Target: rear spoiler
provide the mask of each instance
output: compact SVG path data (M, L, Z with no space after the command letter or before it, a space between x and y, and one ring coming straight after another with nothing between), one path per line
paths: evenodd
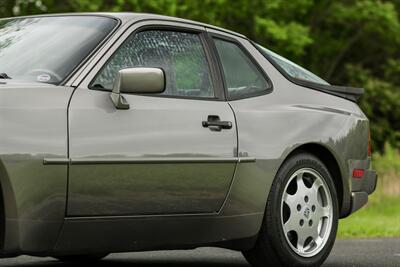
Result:
M316 90L333 95L347 99L354 102L357 102L364 93L366 91L362 88L350 87L341 86L337 86L321 84L295 78L292 78L291 81L298 85L312 89Z

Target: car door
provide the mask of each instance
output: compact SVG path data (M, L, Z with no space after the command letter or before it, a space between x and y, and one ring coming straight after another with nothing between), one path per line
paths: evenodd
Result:
M181 29L179 24L174 24L171 29L164 24L160 27L146 25L139 29L133 28L124 35L127 39L106 54L109 58L100 60L101 68L97 73L88 75L89 82L83 82L75 91L69 107L69 148L70 162L67 216L104 216L215 213L221 209L231 184L237 162L237 138L235 118L229 104L222 99L222 86L215 74L213 61L203 35L203 28L185 26ZM118 70L134 67L155 67L163 69L166 77L166 89L164 93L155 95L144 95L122 94L131 107L127 110L117 110L110 99L110 92ZM203 122L217 120L230 122L231 126L226 129L210 126Z

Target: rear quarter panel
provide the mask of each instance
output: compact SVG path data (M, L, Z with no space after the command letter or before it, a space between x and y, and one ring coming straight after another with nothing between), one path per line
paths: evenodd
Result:
M238 127L238 154L257 158L257 163L239 164L236 172L235 179L224 209L225 214L232 214L248 212L263 212L270 187L277 172L284 161L292 151L304 144L318 144L329 150L336 159L340 169L343 182L344 196L341 215L345 215L346 211L350 206L350 193L351 188L349 164L350 160L367 160L369 122L356 103L331 95L314 90L298 86L285 79L251 44L246 41L241 42L249 50L263 68L272 81L274 87L272 92L263 96L233 101L230 104L235 113Z
M334 179L342 179L344 196L341 214L345 214L349 206L351 186L349 164L350 160L367 159L368 136L369 122L357 107L351 103L341 103L348 100L335 99L336 97L312 91L310 89L300 88L283 87L274 89L283 91L290 89L294 91L293 95L298 97L287 96L283 98L278 93L250 99L235 101L230 103L235 112L238 128L239 144L238 142L239 155L244 155L256 158L256 163L239 164L236 172L235 181L232 188L231 195L225 207L226 212L239 212L241 208L251 212L263 212L270 187L279 168L290 153L300 146L306 144L318 144L328 149L337 161L342 175ZM319 99L317 104L313 99Z

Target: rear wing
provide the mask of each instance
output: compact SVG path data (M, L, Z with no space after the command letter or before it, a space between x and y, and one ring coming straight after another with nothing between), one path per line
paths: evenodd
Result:
M333 95L347 99L354 102L357 102L364 93L366 91L362 88L351 87L341 86L337 86L321 84L308 81L295 78L291 77L290 80L294 83L301 86L312 89L316 90Z

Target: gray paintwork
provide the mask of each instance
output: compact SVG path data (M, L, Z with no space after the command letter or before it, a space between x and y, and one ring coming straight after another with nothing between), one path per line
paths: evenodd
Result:
M341 217L355 210L351 200L351 191L371 193L371 184L376 180L373 174L370 182L351 181L351 170L356 167L369 169L370 163L367 153L369 124L367 119L356 103L331 95L296 85L289 81L264 58L244 36L208 25L175 18L144 14L119 13L100 15L116 17L121 21L120 26L101 48L76 70L62 86L34 83L20 83L10 80L0 82L0 178L4 208L4 239L2 252L5 256L21 254L48 255L80 253L126 251L167 248L181 248L211 245L240 249L251 247L260 227L270 186L281 164L295 149L318 149L333 159L332 166L338 166L338 172L333 172L341 198ZM157 25L198 29L233 38L248 50L273 83L273 90L265 95L232 101L199 100L123 94L131 108L118 111L110 100L110 93L88 89L89 83L114 51L132 32L142 27ZM232 122L232 129L212 131L201 124L211 114L217 114L224 120ZM358 198L355 202L358 207L366 202Z

